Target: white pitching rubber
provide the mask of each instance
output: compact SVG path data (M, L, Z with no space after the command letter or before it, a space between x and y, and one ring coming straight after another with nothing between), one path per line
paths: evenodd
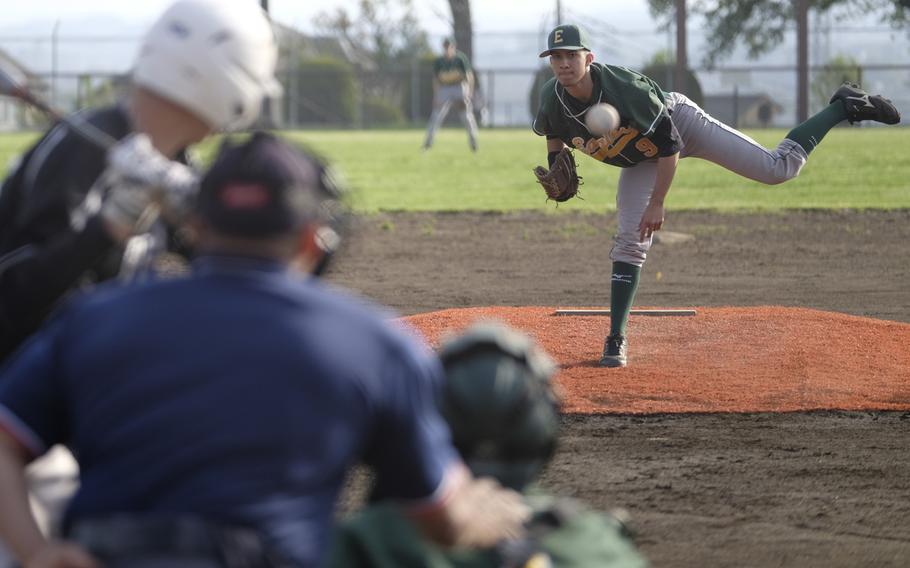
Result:
M697 315L696 309L631 309L631 315L652 316L693 316ZM562 316L610 316L611 310L607 309L560 309L556 310L553 315Z

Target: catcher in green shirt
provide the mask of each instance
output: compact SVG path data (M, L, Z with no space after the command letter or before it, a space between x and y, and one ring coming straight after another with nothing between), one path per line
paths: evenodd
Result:
M470 62L465 54L457 50L454 40L446 38L443 43L443 55L434 60L433 99L433 109L429 123L423 148L427 150L432 147L435 135L454 103L463 110L463 121L468 132L469 144L472 151L477 152L477 125L474 116L472 101L475 78Z
M627 362L626 328L640 273L655 231L661 230L665 217L664 200L669 190L680 158L695 157L708 160L740 175L765 184L778 184L798 176L810 153L832 127L847 119L852 123L867 120L891 124L900 123L900 115L892 103L879 95L870 96L856 85L844 84L834 93L828 106L792 130L775 149L767 149L738 131L714 119L683 94L663 91L655 81L630 69L595 62L586 34L575 25L560 25L548 35L548 47L539 57L548 57L554 76L541 88L541 105L533 124L534 132L546 137L550 169L563 147L573 148L597 160L622 168L617 195L618 229L612 249L611 324L600 361L603 367L623 367ZM585 112L596 103L607 103L615 107L621 119L618 127L606 135L593 135L585 125Z
M558 567L641 568L649 565L635 547L624 524L615 516L591 510L574 501L526 491L552 456L556 445L559 419L558 400L550 382L556 366L527 336L497 324L481 324L442 346L440 354L446 373L439 405L452 430L454 442L465 463L478 478L492 477L504 486L523 492L533 512L523 536L502 542L488 550L443 549L427 541L394 504L373 505L340 526L330 547L328 568L397 568L409 565L430 568Z

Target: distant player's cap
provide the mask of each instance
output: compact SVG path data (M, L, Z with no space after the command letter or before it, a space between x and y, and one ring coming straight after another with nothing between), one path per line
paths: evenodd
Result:
M319 218L321 205L326 193L324 186L324 168L319 161L272 135L259 132L243 143L235 144L227 140L223 143L213 164L201 181L197 204L198 214L216 230L226 235L250 238L266 238L290 233Z
M442 43L443 47L455 46L456 44L455 40L453 38L449 37L445 37Z
M548 46L547 50L540 53L539 57L543 58L549 56L553 50L568 50L572 51L581 50L591 50L590 46L590 42L584 30L575 25L560 25L550 32L548 39Z

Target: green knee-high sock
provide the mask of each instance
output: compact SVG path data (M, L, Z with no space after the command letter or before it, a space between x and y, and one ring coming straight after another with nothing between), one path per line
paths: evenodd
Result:
M785 137L794 141L800 145L808 154L820 143L822 139L834 126L847 119L846 106L839 100L834 102L793 129Z
M612 267L611 290L611 326L610 335L625 335L625 331L634 298L638 285L641 268L625 262L613 262Z

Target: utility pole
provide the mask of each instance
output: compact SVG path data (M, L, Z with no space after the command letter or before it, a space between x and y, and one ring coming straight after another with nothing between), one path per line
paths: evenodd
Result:
M261 111L260 125L266 128L271 128L274 126L272 118L272 101L270 97L265 97L262 102ZM260 0L261 7L270 21L269 6L269 0ZM288 59L293 61L293 56ZM292 73L297 71L295 70L291 70ZM292 92L292 96L297 94Z
M809 0L797 0L796 5L797 11L796 15L797 23L797 121L800 124L808 118L808 18Z
M673 90L685 94L688 88L687 81L687 71L688 67L687 54L687 11L686 0L676 0L676 46L675 69Z
M563 14L562 9L562 4L561 0L557 0L556 3L556 24L557 26L561 24L563 20L562 15Z
M58 46L60 21L59 19L55 21L52 32L51 43L51 92L50 101L52 106L56 108L57 104L57 88L58 66Z

